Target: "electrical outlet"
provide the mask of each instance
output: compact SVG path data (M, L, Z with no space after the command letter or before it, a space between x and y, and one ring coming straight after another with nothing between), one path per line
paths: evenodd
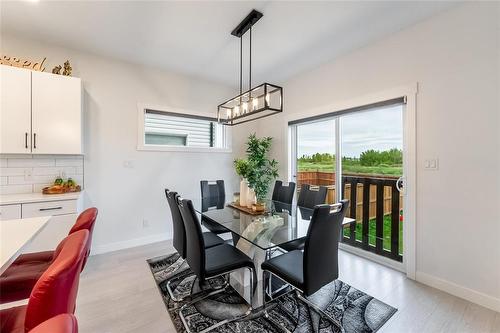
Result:
M145 219L143 219L142 225L143 223L143 228L145 228L149 227L149 221Z
M25 169L24 172L24 177L25 181L32 181L33 179L32 169Z
M61 170L59 174L59 177L63 179L66 179L66 172L62 170Z
M126 168L132 169L134 168L134 164L133 161L127 160L123 162L123 166Z

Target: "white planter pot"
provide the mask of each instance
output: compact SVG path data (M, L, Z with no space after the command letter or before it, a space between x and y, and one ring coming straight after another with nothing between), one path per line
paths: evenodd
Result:
M243 179L244 180L240 181L240 206L245 206L245 208L247 204L248 188L248 183L247 181Z

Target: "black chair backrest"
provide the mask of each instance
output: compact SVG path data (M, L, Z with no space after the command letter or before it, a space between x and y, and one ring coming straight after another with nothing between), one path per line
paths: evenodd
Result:
M292 203L295 190L295 184L294 182L290 182L289 181L288 186L284 186L282 181L278 180L275 183L275 184L272 196L272 200L277 201L283 202L288 204Z
M166 196L170 209L172 217L173 229L173 246L184 260L186 256L186 235L184 223L178 206L178 201L179 195L175 192L165 189Z
M340 209L335 212L331 212L332 206L326 204L316 206L309 226L304 248L303 260L304 280L304 292L306 296L311 295L322 287L338 278L338 246L340 239L340 233L349 202L348 200L342 200Z
M205 246L201 227L196 214L191 200L183 199L179 201L179 208L184 222L186 233L186 260L190 268L197 276L201 283L205 281Z
M224 180L216 180L215 183L211 183L205 180L200 181L201 188L202 206L203 211L209 210L207 209L211 207L216 207L220 209L224 207L225 199L225 191Z
M302 184L301 188L297 202L297 206L309 208L313 208L317 205L324 204L326 199L327 193L327 188L323 186L320 186L318 191L314 191L310 189L310 184Z

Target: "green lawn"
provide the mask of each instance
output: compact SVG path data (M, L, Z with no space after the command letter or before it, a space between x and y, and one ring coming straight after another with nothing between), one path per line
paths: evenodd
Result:
M350 161L343 161L343 172L346 173L372 174L389 175L393 175L397 176L402 175L402 166L400 165L391 166L387 165L371 166L363 166L358 163L353 163ZM318 162L310 162L306 161L298 160L298 171L311 171L330 172L334 172L334 161Z
M391 250L391 215L384 215L383 240L383 248L389 251ZM369 222L369 234L368 238L369 244L375 246L376 234L376 220L372 218ZM403 224L401 221L399 224L399 251L402 255L403 243ZM362 239L362 223L358 221L356 224L356 240L361 241ZM344 228L344 236L349 237L350 233L350 228Z

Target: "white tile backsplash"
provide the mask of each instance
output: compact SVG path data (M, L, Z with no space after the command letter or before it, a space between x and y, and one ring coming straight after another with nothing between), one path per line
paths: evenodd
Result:
M24 176L26 171L28 171L31 169L29 168L20 168L14 167L10 168L6 167L2 167L1 169L0 167L0 175L3 176Z
M8 158L7 166L10 168L11 167L48 167L55 166L56 162L56 159L52 158Z
M56 166L72 166L76 167L81 165L81 160L77 159L70 159L66 158L64 159L56 159Z
M83 156L77 155L0 155L0 194L39 193L45 187L52 184L56 177L60 176L66 179L70 177L83 187L83 183L84 163Z
M75 175L77 174L76 167L34 167L33 170L33 175L48 175L59 176L63 176L63 173L66 174L66 177L71 177L71 175Z
M32 193L33 191L33 185L3 185L1 186L0 187L0 194L15 194Z

